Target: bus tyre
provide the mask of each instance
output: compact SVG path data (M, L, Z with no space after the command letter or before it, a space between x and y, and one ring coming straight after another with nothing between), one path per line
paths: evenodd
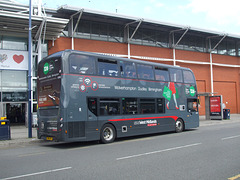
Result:
M102 127L100 137L102 143L106 144L108 143L112 143L115 139L116 135L116 131L114 127L112 127L114 126L110 124L106 124Z
M182 132L184 129L184 124L182 119L177 119L176 122L176 126L175 131L178 133Z

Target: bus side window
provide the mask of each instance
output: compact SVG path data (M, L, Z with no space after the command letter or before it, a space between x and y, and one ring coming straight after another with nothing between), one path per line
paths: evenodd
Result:
M97 98L88 98L88 108L93 114L97 116Z
M163 81L168 82L169 80L169 76L168 69L165 68L155 67L155 79L159 81Z
M72 54L69 56L70 64L70 71L71 73L86 74L95 74L95 58L90 56L81 55L77 54Z
M191 112L198 112L198 103L197 99L189 99L187 100L188 104L187 102L188 107L188 111Z
M118 66L117 61L113 60L98 59L98 75L104 76L108 76L117 77L118 75Z
M192 72L190 71L183 70L185 71L183 71L184 83L188 83L193 84L195 83L195 80Z
M151 114L155 113L155 99L140 99L140 114Z
M122 98L122 102L123 106L122 109L123 107L123 114L137 114L138 111L137 106L138 108L137 98Z
M136 70L135 63L130 62L126 62L120 61L121 75L121 77L128 78L136 78Z
M183 78L182 71L183 70L179 69L170 68L170 81L173 82L181 82L179 83L183 82Z
M154 74L153 69L151 65L137 64L138 77L139 79L154 80Z
M120 114L120 104L119 99L100 99L100 115L104 116L111 115L116 115Z
M163 107L165 107L164 103L165 105L164 98L158 98L157 101L157 113L165 113L165 108Z

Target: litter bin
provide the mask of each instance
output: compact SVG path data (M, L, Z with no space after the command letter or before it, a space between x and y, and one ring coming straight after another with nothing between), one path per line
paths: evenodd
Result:
M9 140L11 139L10 130L10 121L8 120L0 120L0 140Z
M230 119L230 109L223 109L223 119Z

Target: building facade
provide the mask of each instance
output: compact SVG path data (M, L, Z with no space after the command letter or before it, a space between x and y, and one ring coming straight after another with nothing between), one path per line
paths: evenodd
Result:
M240 36L223 34L216 32L167 23L160 22L121 15L83 9L74 7L70 7L65 5L57 9L42 9L42 6L33 6L33 14L32 19L33 23L32 38L33 46L32 70L33 92L33 107L37 106L35 90L36 71L37 63L42 58L47 55L66 49L70 49L100 53L123 57L155 62L185 67L192 69L196 77L198 88L198 93L202 95L222 95L225 106L233 113L240 113L240 40ZM0 1L1 10L0 15L0 81L1 98L0 110L1 116L7 116L13 122L22 122L26 121L27 105L27 80L28 60L27 56L28 52L28 6L25 5L15 4L11 1ZM200 103L199 111L201 115L205 115L205 96L200 96Z
M105 12L101 12L66 6L62 6L57 11L56 16L69 19L69 24L64 30L64 35L55 41L52 47L52 41L49 41L49 54L66 49L71 49L108 54L115 56L125 57L185 67L192 69L196 77L200 102L199 111L201 116L205 114L205 100L206 96L218 95L222 95L225 108L230 109L231 113L240 113L240 36L227 34L178 25L131 17L115 14L109 14Z
M46 10L37 5L32 6L32 26L31 30L32 34L32 48L31 67L29 65L29 57L28 53L29 47L28 39L29 23L29 6L27 5L19 4L14 1L8 0L1 0L0 3L0 117L5 117L10 120L10 124L27 124L28 120L28 111L29 107L28 103L30 100L32 105L31 111L36 112L37 107L36 88L36 74L37 64L40 59L48 55L48 45L47 47L48 40L52 40L57 38L60 36L63 29L67 24L69 20L59 18L55 18L50 15L56 11L50 9ZM31 89L32 99L29 99L28 94L28 76L31 76L32 85ZM31 70L31 74L28 74L29 67Z

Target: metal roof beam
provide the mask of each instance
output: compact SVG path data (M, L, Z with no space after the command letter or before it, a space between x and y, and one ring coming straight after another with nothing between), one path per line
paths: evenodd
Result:
M75 33L81 18L84 11L84 9L81 9L80 11L71 16L72 21L73 19L73 17L78 14L79 14L77 22L72 33L72 38L74 34Z
M143 21L143 19L138 19L140 20L137 20L133 22L127 23L125 26L125 28L128 28L128 37L127 41L130 42L139 28L141 24ZM135 29L130 38L129 37L129 27L131 24L135 24L133 23L138 23L137 27Z
M222 34L224 35L213 36L206 38L210 40L211 38L223 36L214 47L215 48L211 48L211 42L210 45L210 52L214 51L218 46L225 38L226 36L227 38L227 34Z
M184 28L176 30L171 31L170 34L173 34L173 47L175 48L180 42L187 32L189 31L190 27L186 27L188 28ZM174 33L180 31L182 31L185 30L181 37L179 38L176 44L174 44Z
M44 24L46 23L46 18L43 18L43 21L41 23L40 27L39 27L37 32L34 37L35 40L39 38L41 36Z

